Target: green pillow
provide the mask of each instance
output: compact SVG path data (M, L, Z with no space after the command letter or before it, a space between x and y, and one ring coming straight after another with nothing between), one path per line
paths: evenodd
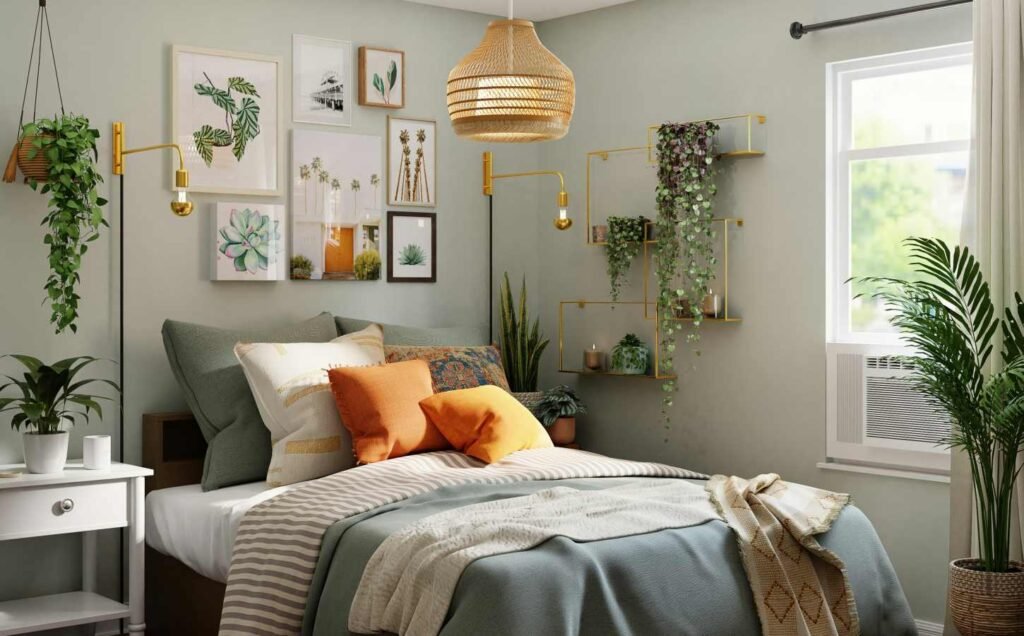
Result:
M384 329L384 344L389 345L426 346L484 346L489 344L486 327L459 327L423 328L377 323ZM358 331L373 323L365 320L342 317L335 317L339 333L344 334Z
M271 454L271 444L268 430L263 423L243 371L233 352L234 344L240 342L326 342L338 336L337 328L330 314L325 312L312 319L293 325L268 329L224 329L170 320L165 321L162 331L165 349L173 372L208 444L201 486L206 491L237 484L265 480Z

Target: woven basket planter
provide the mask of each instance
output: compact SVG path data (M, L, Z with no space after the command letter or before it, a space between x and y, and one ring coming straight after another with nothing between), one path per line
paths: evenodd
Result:
M529 410L534 414L537 405L543 397L544 393L539 391L535 392L513 392L512 395Z
M37 136L25 136L19 143L17 157L18 167L27 179L33 179L38 182L44 182L48 181L50 163L42 149L39 149L35 156L30 158L31 153L34 148L33 143Z
M950 581L949 600L953 622L963 636L1006 636L1024 634L1024 563L1013 561L1010 566L1016 570L1005 573L986 572L976 568L980 562L976 559L960 559L950 563Z

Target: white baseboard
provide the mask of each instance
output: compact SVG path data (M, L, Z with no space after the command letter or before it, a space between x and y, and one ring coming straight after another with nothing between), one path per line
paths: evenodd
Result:
M915 620L916 625L918 630L919 636L943 636L944 624L930 622L919 620Z

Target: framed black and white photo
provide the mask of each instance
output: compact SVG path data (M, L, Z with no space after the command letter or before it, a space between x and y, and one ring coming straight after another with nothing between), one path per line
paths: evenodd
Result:
M388 186L388 205L436 208L436 121L388 116L387 162Z
M436 222L436 214L424 212L411 212L389 211L387 228L388 282L436 282L437 267L436 256L437 235Z
M185 151L185 166L190 175L189 191L203 193L278 196L284 191L278 177L279 148L281 143L280 108L281 59L275 57L175 45L172 52L172 126L174 139Z
M357 99L355 84L352 80L353 59L351 42L296 34L293 38L293 121L298 122L342 126L352 126L352 111Z

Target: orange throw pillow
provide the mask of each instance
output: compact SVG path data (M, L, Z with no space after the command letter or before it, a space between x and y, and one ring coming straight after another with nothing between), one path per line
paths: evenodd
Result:
M549 447L553 445L547 432L533 414L508 392L495 386L486 385L473 388L450 391L436 394L421 401L419 405L428 418L457 450L488 463L494 463L511 453L521 450Z
M350 432L357 461L361 463L372 463L413 453L452 448L434 425L430 423L419 406L420 401L433 395L432 382L429 366L425 361L415 360L375 367L354 367L329 369L328 376L342 422Z

